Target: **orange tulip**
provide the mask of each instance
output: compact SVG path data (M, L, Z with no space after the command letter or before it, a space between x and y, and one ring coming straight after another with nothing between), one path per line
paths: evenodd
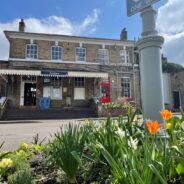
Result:
M163 110L159 112L161 113L159 114L161 114L163 119L167 121L168 120L172 117L172 112L168 110Z
M161 124L159 124L158 121L153 122L150 120L148 120L146 124L149 132L150 134L154 135L158 132L159 128L163 125Z

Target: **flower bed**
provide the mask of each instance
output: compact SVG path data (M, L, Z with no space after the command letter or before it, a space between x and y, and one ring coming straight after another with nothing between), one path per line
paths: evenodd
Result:
M127 109L125 108L111 108L113 109L109 108L103 108L102 111L102 117L109 117L107 116L117 117L121 115L125 116L126 114L127 116Z
M101 116L103 117L107 117L112 116L110 117L126 116L128 112L129 107L130 108L133 109L133 107L131 107L130 103L126 101L126 102L121 103L117 103L111 102L106 104L102 104L102 109Z
M135 120L136 116L135 111L128 110L128 118L119 117L116 121L109 117L108 119L95 124L87 120L78 125L68 125L63 128L52 136L49 143L42 145L43 141L39 141L38 136L36 136L31 147L24 142L17 151L10 153L0 152L0 183L17 184L29 184L36 183L40 184L69 183L88 184L92 183L127 184L184 184L184 130L182 126L184 118L184 113L181 119L173 117L171 111L163 110L161 114L166 123L166 129L157 121L150 120L141 124Z

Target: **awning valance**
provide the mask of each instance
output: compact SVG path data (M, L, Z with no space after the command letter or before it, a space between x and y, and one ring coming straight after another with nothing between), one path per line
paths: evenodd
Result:
M95 78L108 78L108 73L95 72L91 72L73 71L68 71L48 70L43 71L45 70L25 70L7 69L1 69L0 71L0 75L24 75L41 76L45 76L56 77L54 76L63 77L78 77Z
M41 72L37 70L22 70L8 69L0 69L0 75L28 75L37 76L41 76Z

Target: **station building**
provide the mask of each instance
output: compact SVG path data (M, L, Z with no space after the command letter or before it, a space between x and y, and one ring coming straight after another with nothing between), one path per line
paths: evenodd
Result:
M120 34L120 39L116 39L96 38L73 36L49 34L35 33L26 32L26 26L23 18L19 23L19 31L4 31L4 33L9 42L9 56L8 61L5 62L1 61L0 77L3 82L0 83L5 86L7 90L0 92L6 94L10 102L10 106L18 108L23 107L31 107L40 108L42 99L46 98L50 99L49 108L61 108L67 106L83 107L88 106L92 98L100 100L104 97L112 101L116 101L118 97L124 97L128 98L135 103L135 105L140 106L141 101L140 94L140 79L137 53L135 51L135 41L127 39L127 32L124 28Z

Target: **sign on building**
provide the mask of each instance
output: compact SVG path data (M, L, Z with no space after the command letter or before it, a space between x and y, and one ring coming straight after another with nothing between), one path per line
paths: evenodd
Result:
M139 12L145 8L161 0L127 0L127 16L131 16Z

